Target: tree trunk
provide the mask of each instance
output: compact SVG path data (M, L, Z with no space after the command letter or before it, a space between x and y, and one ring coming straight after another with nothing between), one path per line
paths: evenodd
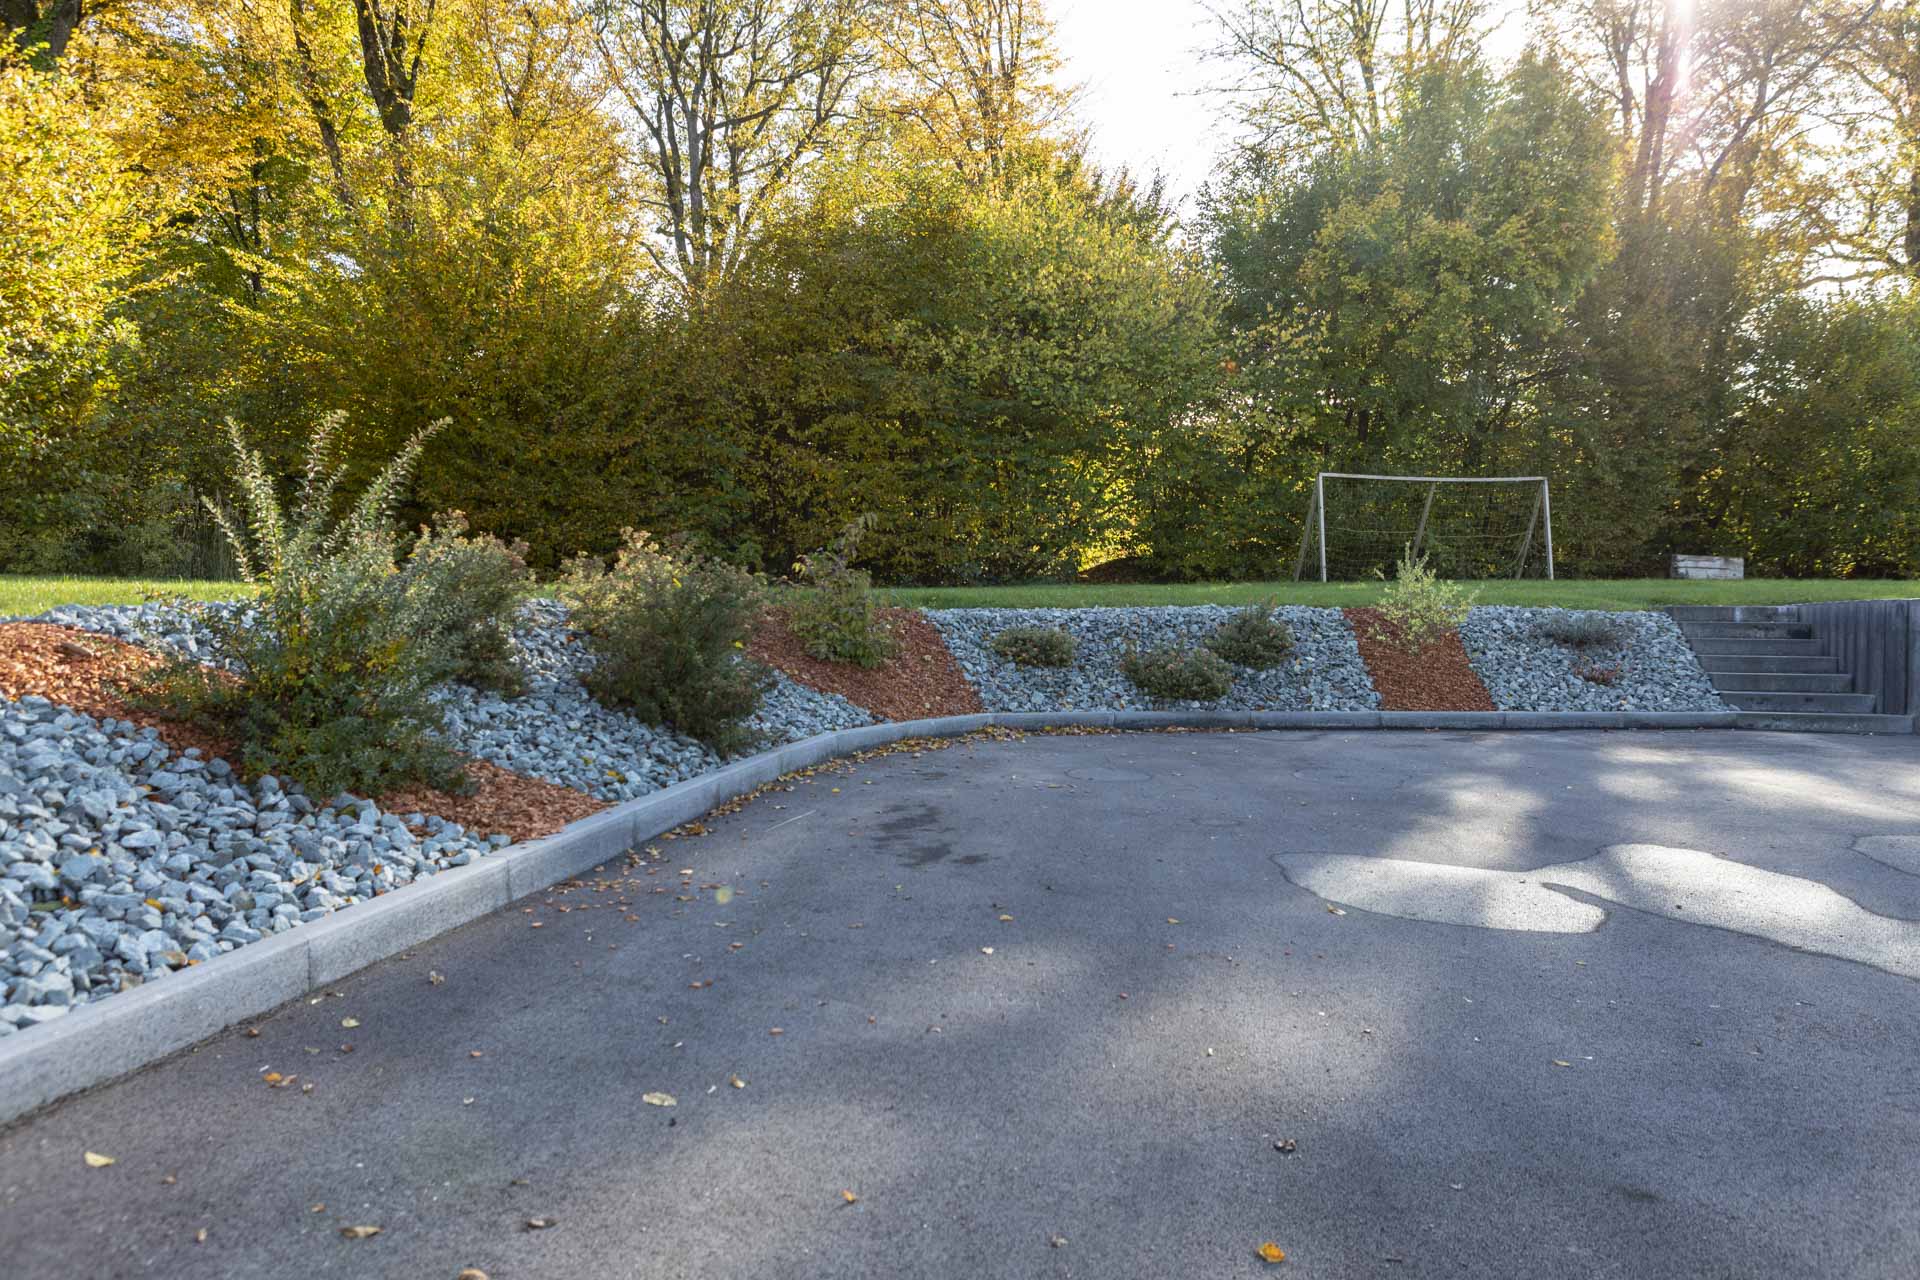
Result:
M24 51L45 44L44 62L49 66L62 56L82 16L81 0L53 0L44 13L40 11L38 0L0 0L0 24L12 35L17 47Z

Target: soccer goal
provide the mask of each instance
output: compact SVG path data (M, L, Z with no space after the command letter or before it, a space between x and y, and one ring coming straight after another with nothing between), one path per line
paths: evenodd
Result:
M1550 493L1546 477L1444 477L1368 475L1324 472L1317 474L1294 574L1296 582L1315 568L1321 581L1365 579L1377 573L1392 577L1395 563L1411 548L1443 577L1460 579L1554 577Z

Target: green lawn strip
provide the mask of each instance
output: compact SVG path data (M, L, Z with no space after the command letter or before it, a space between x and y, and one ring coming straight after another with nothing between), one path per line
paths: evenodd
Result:
M1490 581L1475 584L1478 603L1618 610L1658 608L1673 604L1759 604L1920 597L1920 580L1755 579L1736 581L1681 581L1661 579L1624 580ZM1377 602L1384 583L1243 582L1186 584L1041 584L983 587L885 589L883 594L895 603L932 608L987 607L1068 607L1212 604L1239 605L1275 596L1284 604L1337 607L1370 605ZM178 581L97 577L0 575L0 616L35 614L63 604L139 604L152 595L183 595L197 599L233 598L248 591L242 583L199 580Z
M1718 605L1796 603L1836 600L1920 597L1920 581L1885 580L1763 579L1732 581L1686 581L1659 579L1492 581L1474 583L1477 603L1495 605L1556 606L1579 609L1622 610L1654 609L1676 604ZM1332 607L1368 606L1377 602L1385 583L1248 582L1191 584L1044 584L992 587L891 589L888 594L899 603L932 608L989 607L1021 608L1214 604L1238 605L1275 597L1283 604Z
M143 603L151 596L185 596L193 599L212 600L235 598L251 591L244 583L214 580L169 580L80 576L37 576L0 574L0 616L36 614L61 605L135 605Z

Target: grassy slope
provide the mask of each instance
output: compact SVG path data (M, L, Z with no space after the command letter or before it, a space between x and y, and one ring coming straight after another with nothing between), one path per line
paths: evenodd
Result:
M1761 604L1853 599L1920 597L1920 581L1754 580L1719 582L1643 579L1629 580L1496 581L1477 584L1480 603L1622 610L1656 608L1671 604ZM1329 606L1365 605L1377 600L1381 583L1285 583L1094 585L1048 584L997 587L893 589L887 593L901 603L930 607L1054 607L1132 605L1238 604L1276 596L1282 603ZM207 581L167 582L129 579L0 575L0 616L37 613L61 604L138 604L152 593L216 600L244 592L242 584Z

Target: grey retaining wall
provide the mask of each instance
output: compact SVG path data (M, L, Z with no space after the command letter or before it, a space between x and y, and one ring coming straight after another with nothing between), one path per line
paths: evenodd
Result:
M1033 730L1049 728L1336 730L1340 729L1495 730L1734 728L1734 713L1544 712L1412 712L1089 711L985 714L872 725L822 735L764 752L571 824L551 837L526 842L232 952L154 982L80 1007L61 1019L0 1039L0 1125L81 1090L112 1080L547 887L574 877L786 774L903 739L959 736L993 726Z
M1793 606L1797 620L1811 625L1828 653L1839 659L1842 670L1854 676L1854 692L1879 694L1878 711L1885 714L1920 715L1920 599L1828 602Z

